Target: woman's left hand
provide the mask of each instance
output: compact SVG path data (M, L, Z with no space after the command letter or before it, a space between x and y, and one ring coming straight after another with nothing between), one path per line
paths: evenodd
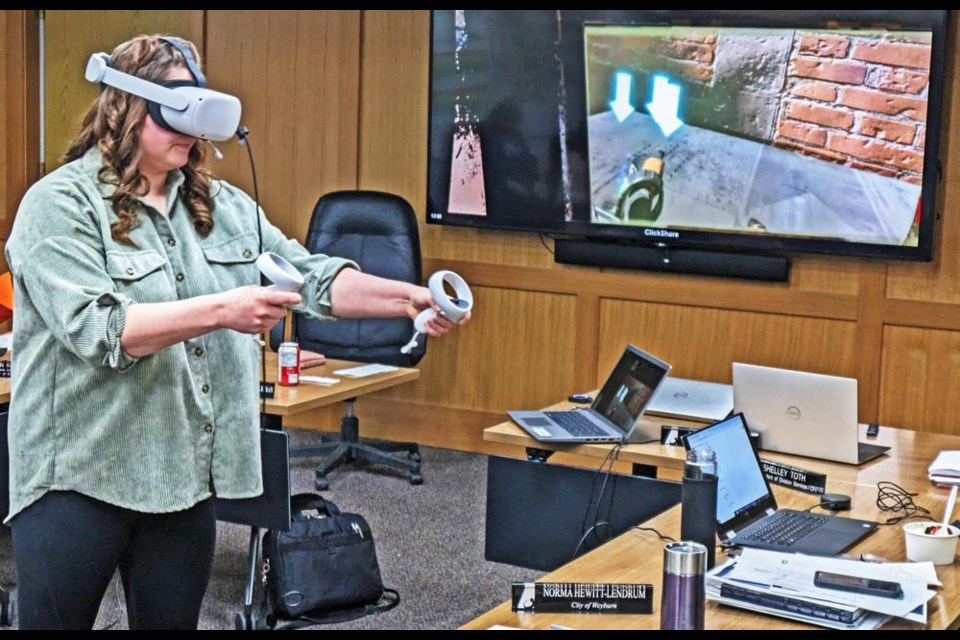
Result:
M441 310L433 301L432 296L428 288L424 287L418 287L410 299L410 304L412 312L410 317L414 318L425 309L432 308L437 314L425 323L424 328L430 336L438 337L446 334L457 325L463 325L470 321L471 316L471 312L468 311L462 319L456 323L441 315Z

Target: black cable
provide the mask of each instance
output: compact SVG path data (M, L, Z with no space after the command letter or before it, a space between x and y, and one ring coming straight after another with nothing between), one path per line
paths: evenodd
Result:
M542 233L538 233L538 237L539 237L541 243L547 251L553 255L555 254L554 250L551 249L547 244L544 239L544 234Z
M607 520L601 520L600 512L603 504L603 496L613 471L613 464L617 459L620 451L625 444L621 442L614 445L607 454L601 464L595 476L591 492L591 499L587 507L582 524L584 532L571 557L575 558L580 554L581 550L589 535L603 526L612 528L612 524ZM596 492L596 482L602 475L603 481L596 501L593 497ZM591 508L594 512L593 519L593 525L587 528L587 523L590 518ZM609 508L612 508L613 500L611 496ZM609 462L609 467L605 473L604 468Z
M635 530L643 532L651 532L658 536L658 538L664 541L673 543L677 541L676 540L659 532L656 528L644 527L637 525L632 527L631 526L631 530Z
M926 508L916 504L913 499L919 493L910 493L895 483L887 481L879 481L877 485L878 493L876 507L882 512L891 512L898 515L888 517L885 522L879 522L880 525L893 525L908 519L918 517L931 517L931 512Z
M257 223L258 245L258 256L263 254L263 242L259 198L259 193L257 176L254 157L249 139L250 132L248 128L241 126L236 133L240 144L246 147L252 176L255 205L255 214ZM261 381L266 383L266 340L269 336L269 332L261 338L257 337L260 341L261 359ZM266 428L266 395L260 390L261 410L260 415L262 428ZM265 283L261 274L261 286Z

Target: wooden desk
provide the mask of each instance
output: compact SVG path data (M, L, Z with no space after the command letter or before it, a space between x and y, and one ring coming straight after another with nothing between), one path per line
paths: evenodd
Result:
M652 533L632 530L543 577L542 581L649 583L655 586L654 612L648 616L530 614L512 612L508 601L466 624L463 629L486 629L495 624L532 629L545 629L554 624L587 629L658 629L662 578L663 542ZM949 491L931 485L926 476L927 467L941 449L960 449L960 437L921 433L882 427L876 443L893 446L888 455L861 466L846 465L765 452L760 456L827 474L827 491L852 495L853 510L843 515L882 522L891 514L880 512L876 505L878 481L891 481L918 495L913 500L930 510L936 520L941 519ZM960 564L947 566L937 566L937 573L943 584L928 605L928 629L960 628ZM707 629L807 629L816 627L708 602L706 620ZM872 553L896 562L905 560L904 538L900 525L884 526L847 552L851 554ZM636 460L669 468L678 468L684 456L683 448L655 445L631 445L623 448L620 459ZM545 447L510 422L487 429L485 439L523 446ZM681 509L679 505L643 524L675 539L679 534ZM781 507L805 509L817 503L815 496L776 487L774 491ZM586 446L556 445L549 448L604 458L609 446L590 445ZM919 629L919 625L895 619L883 628Z
M266 401L265 412L269 415L283 417L333 404L342 401L349 401L371 393L416 380L421 376L418 368L399 368L394 371L353 379L334 375L333 371L362 365L363 363L341 360L329 359L322 364L303 370L303 374L339 378L340 382L331 386L326 386L304 383L291 387L276 385L275 397ZM265 355L267 382L275 382L277 377L277 353L269 352Z

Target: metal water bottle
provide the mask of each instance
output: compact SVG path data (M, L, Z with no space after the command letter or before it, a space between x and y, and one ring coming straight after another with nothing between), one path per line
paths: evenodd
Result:
M715 563L717 493L718 481L718 470L715 452L710 449L703 448L689 451L685 463L682 484L681 540L698 542L707 548L706 569L712 568Z
M661 630L703 630L705 626L705 603L706 599L705 580L707 548L698 542L681 541L667 544L664 549L663 584L661 602Z

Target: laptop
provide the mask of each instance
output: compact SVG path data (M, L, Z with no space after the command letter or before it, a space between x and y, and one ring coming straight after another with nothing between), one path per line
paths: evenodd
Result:
M745 415L745 419L754 431L761 433L760 444L763 450L773 451L856 465L862 464L886 453L891 447L859 442L857 379L733 362L734 411Z
M610 443L627 442L645 409L670 371L672 366L631 345L627 346L589 408L554 411L508 411L509 418L540 442L576 443Z
M824 556L837 555L878 529L876 523L857 519L778 508L775 497L762 471L759 459L751 445L748 426L743 414L738 413L729 418L686 435L683 442L688 450L706 448L712 449L716 455L718 471L717 514L718 535L725 545L730 545Z
M657 393L651 400L644 412L648 415L655 415L687 420L711 423L724 419L733 413L733 385L673 377L671 376L664 381Z

